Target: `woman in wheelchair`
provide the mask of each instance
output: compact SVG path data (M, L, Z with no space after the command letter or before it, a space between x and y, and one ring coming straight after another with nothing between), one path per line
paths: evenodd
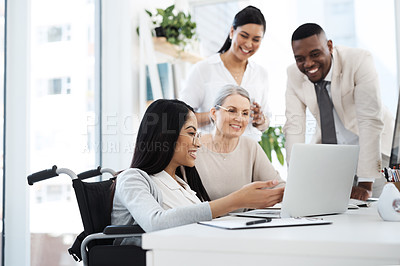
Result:
M112 212L112 224L124 225L139 224L145 232L149 232L202 221L206 221L241 208L262 208L272 206L282 200L283 194L283 188L273 189L264 189L273 187L278 184L278 180L260 181L251 183L224 197L210 201L194 165L195 165L196 153L200 146L197 121L192 108L180 100L157 100L150 105L145 113L139 129L133 157L130 168L121 172L117 177ZM188 181L192 186L191 188L184 180Z

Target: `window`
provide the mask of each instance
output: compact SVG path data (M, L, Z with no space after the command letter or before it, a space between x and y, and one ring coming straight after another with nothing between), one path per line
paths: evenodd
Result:
M47 92L48 90L48 95L65 94L69 94L71 93L70 84L70 78L68 77L66 78L57 78L49 79L48 81L48 85ZM38 88L39 90L41 89L39 88Z
M65 0L56 1L48 0L37 0L31 2L32 9L31 18L31 67L30 156L31 173L50 168L54 165L64 168L69 168L77 174L84 171L95 168L99 156L94 149L87 149L87 145L94 146L96 134L96 127L88 126L89 118L96 117L94 110L100 98L95 96L97 92L96 87L97 83L95 72L96 63L95 50L99 44L95 43L96 25L95 18L100 21L95 15L95 7L100 1L77 0L73 1ZM36 183L31 189L30 211L31 243L31 266L78 265L68 253L67 249L72 245L76 235L83 231L82 224L72 185L71 179L65 174L48 180Z
M197 31L200 41L200 48L202 56L209 56L217 52L221 48L227 37L235 15L238 11L250 4L248 0L244 0L240 1L225 1L206 4L193 5L193 17L197 24Z
M69 41L71 38L71 28L70 24L66 24L62 25L54 25L38 27L37 31L37 38L39 43L48 43L65 41Z

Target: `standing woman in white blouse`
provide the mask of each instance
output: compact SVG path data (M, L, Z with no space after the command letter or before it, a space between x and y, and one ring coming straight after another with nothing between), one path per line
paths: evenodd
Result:
M197 155L197 151L200 146L197 121L192 108L179 100L157 100L150 105L145 113L138 132L134 154L130 168L117 175L112 214L112 224L138 224L147 232L208 220L225 214L239 208L261 208L273 205L282 200L283 194L283 189L264 189L275 186L278 182L274 180L251 183L232 193L222 198L210 201L194 166ZM184 178L190 181L193 187L189 187Z
M242 87L248 91L252 100L251 108L254 114L252 122L247 129L245 134L251 137L257 141L261 140L261 134L268 128L269 120L266 115L268 112L268 79L266 70L262 67L249 59L256 53L260 46L264 36L266 27L265 18L259 9L253 6L248 6L235 15L229 34L224 44L217 53L202 61L193 66L186 82L186 85L180 94L180 99L192 106L196 111L196 116L200 127L203 132L209 132L213 129L210 123L209 111L216 96L223 86L230 84L234 84Z
M284 182L277 171L273 167L262 148L256 141L245 136L242 136L250 120L251 107L249 95L247 91L239 86L231 85L226 85L218 94L210 111L210 116L215 126L213 133L202 136L202 146L199 150L196 162L196 166L205 188L211 200L223 197L235 191L245 185L255 181L277 180L279 182L278 187L284 186Z

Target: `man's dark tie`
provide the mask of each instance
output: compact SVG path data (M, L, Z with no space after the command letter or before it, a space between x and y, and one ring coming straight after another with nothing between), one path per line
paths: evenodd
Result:
M337 144L336 132L335 127L333 113L333 104L330 98L326 86L331 82L323 80L315 84L315 88L320 112L320 120L321 128L322 144Z

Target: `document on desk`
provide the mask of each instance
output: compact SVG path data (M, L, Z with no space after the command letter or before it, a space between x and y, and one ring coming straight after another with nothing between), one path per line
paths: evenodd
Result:
M280 218L281 209L255 209L253 210L247 211L245 212L229 213L229 215L234 216L241 217L260 218Z
M293 218L271 219L266 222L260 222L264 219L251 219L236 217L230 217L230 219L215 219L211 221L199 222L198 223L203 225L232 230L241 229L267 228L282 227L297 226L316 225L331 224L331 221L323 220L319 218L305 218L307 217L299 218ZM250 225L249 221L256 221Z

